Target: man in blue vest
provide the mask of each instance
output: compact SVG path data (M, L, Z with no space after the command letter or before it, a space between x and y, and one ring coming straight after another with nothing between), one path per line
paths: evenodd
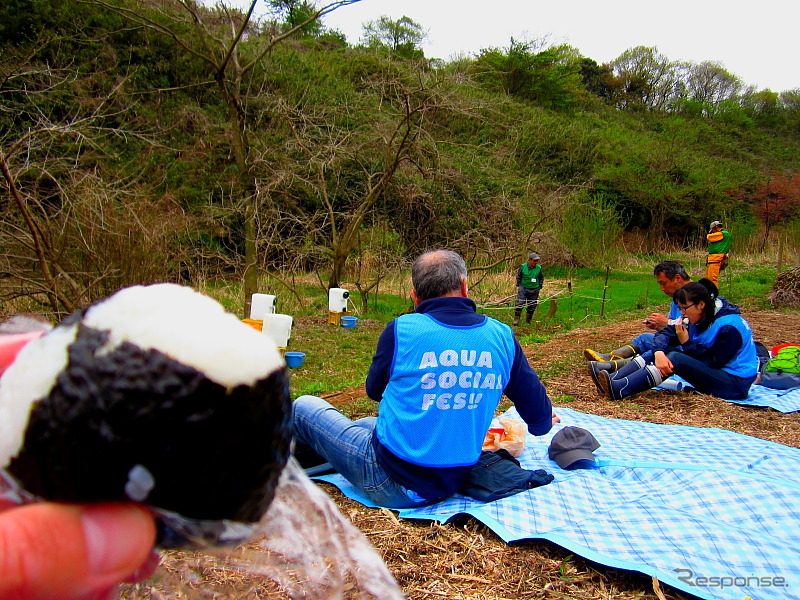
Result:
M673 301L670 305L669 314L652 313L644 319L643 324L651 332L646 332L639 335L625 345L606 354L600 353L591 349L584 349L584 355L588 361L610 361L620 359L626 359L650 350L656 332L666 327L670 321L682 317L678 305ZM658 263L654 268L653 273L662 292L672 298L673 294L691 280L683 265L676 261L667 260Z
M366 382L368 397L380 402L378 416L351 421L330 404L315 396L301 396L293 404L293 427L298 445L308 445L370 500L378 505L396 508L422 506L448 497L461 487L479 458L483 441L503 393L514 402L530 433L543 436L557 419L543 385L530 366L509 326L476 312L476 304L467 296L467 267L459 254L448 250L436 250L421 255L412 266L412 298L416 306L415 313L403 315L389 323L380 336Z
M518 290L513 323L514 327L519 324L521 313L524 307L526 310L526 323L530 323L534 312L539 302L538 298L543 284L544 278L542 266L539 264L540 256L533 251L529 256L526 263L522 263L518 269L516 276L516 283Z

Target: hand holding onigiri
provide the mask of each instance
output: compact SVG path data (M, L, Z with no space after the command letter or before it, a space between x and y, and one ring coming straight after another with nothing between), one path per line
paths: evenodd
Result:
M139 501L155 508L160 515L176 513L181 518L201 522L235 521L249 523L258 522L273 498L279 476L288 458L291 438L288 380L283 360L268 337L242 323L213 300L186 287L170 284L129 287L65 319L57 328L26 344L0 379L0 465L25 492L46 500L69 502Z

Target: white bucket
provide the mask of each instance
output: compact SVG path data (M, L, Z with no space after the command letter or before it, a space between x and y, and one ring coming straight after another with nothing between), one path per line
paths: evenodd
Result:
M255 320L262 320L265 314L274 314L277 300L276 296L267 294L254 293L251 297L250 317L248 318Z
M329 312L347 312L347 300L349 297L349 291L343 288L331 288L329 291Z
M279 348L286 348L291 335L291 330L293 322L293 318L289 315L269 313L264 315L262 332L270 337Z

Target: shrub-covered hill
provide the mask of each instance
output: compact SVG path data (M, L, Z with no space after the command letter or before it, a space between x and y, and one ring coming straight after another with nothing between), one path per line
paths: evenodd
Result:
M604 259L624 231L645 231L643 250L699 243L709 220L722 219L736 229L741 246L767 240L772 227L787 227L800 196L798 126L800 111L791 94L772 95L748 91L715 104L690 102L688 92L655 106L618 72L562 47L542 49L516 44L445 64L401 57L380 46L350 48L336 32L302 26L289 36L291 22L246 23L243 13L170 0L17 1L0 7L0 150L4 168L0 242L8 251L0 270L18 294L45 294L55 310L69 309L132 282L244 275L246 292L260 268L320 270L332 285L356 264L391 263L426 247L448 243L484 264L512 259L529 247L547 247L552 260L590 265Z

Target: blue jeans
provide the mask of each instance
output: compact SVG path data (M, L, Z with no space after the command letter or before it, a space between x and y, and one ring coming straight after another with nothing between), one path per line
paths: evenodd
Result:
M631 343L637 346L641 355L651 349L652 344L655 334L651 333L645 332L633 339Z
M296 399L293 404L293 433L298 440L307 444L325 459L369 500L378 505L393 508L409 508L431 503L412 491L392 480L378 463L371 438L378 418L369 416L352 422L330 404L318 397L307 395Z

